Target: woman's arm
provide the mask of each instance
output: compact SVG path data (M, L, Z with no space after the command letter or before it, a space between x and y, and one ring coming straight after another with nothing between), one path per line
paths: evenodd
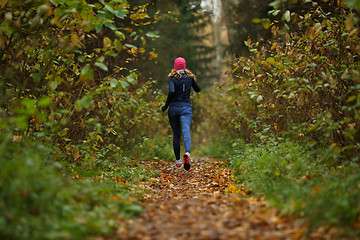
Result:
M173 96L175 92L175 86L171 78L168 79L169 88L169 92L167 98L167 100L164 106L161 107L161 109L164 113L166 111L169 106L170 103Z
M192 86L195 92L198 93L200 92L200 88L199 87L194 79L192 79Z

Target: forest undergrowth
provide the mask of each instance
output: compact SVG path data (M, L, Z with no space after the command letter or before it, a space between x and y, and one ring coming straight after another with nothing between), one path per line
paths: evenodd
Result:
M109 0L92 3L82 0L29 0L25 1L5 0L0 5L0 160L0 239L77 239L118 237L119 224L127 224L144 212L146 189L180 187L168 180L172 173L166 170L173 160L171 131L166 114L159 111L167 96L157 86L163 84L150 78L150 72L140 72L142 66L163 66L165 57L157 54L154 46L159 45L168 50L159 31L179 23L192 34L205 23L198 15L199 4L192 8L193 1L185 1L172 12L167 9L167 2L154 12L150 3L140 4L136 1ZM289 220L295 217L306 223L306 230L290 232L299 238L313 234L320 239L333 234L350 239L358 239L360 226L360 174L359 169L360 143L360 88L359 1L341 0L272 1L267 18L253 19L253 23L263 26L273 37L266 40L248 38L242 45L248 48L248 56L235 56L230 63L230 70L215 83L207 83L207 87L198 95L192 96L193 116L192 132L194 157L204 156L222 159L220 164L209 161L196 167L197 171L209 171L215 179L226 164L226 175L231 181L233 191L221 189L219 199L205 188L201 192L211 195L210 199L202 199L199 205L227 198L227 194L239 194L234 198L243 203L252 198L266 200L279 216ZM197 187L197 177L207 185L217 184L200 174L186 177ZM231 211L224 211L229 213L229 224L234 224L233 219L247 220ZM194 28L188 28L186 17L190 17ZM210 232L197 227L202 237ZM239 231L254 234L251 230L239 227ZM262 228L268 219L263 219L259 222ZM182 12L190 14L181 19ZM202 208L195 208L194 212L201 212ZM224 225L223 219L217 219Z
M223 151L223 146L227 145L228 150L224 156L232 173L234 185L246 192L251 192L250 196L261 196L273 207L280 210L280 216L295 216L300 219L304 219L308 224L307 231L312 232L321 229L325 232L341 230L344 239L358 239L359 233L359 173L357 164L342 165L337 168L330 168L321 162L328 153L327 149L314 148L314 143L297 143L289 139L270 138L264 139L255 144L229 138L226 142L223 138L220 143L212 146L211 151Z

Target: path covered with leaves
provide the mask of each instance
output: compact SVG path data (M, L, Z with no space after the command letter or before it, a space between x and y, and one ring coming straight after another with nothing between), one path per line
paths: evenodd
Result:
M139 217L121 224L117 232L117 239L222 239L310 239L304 236L306 225L302 221L286 217L281 217L276 209L271 209L265 201L251 197L242 197L238 194L245 193L231 185L231 171L225 167L225 163L214 159L204 158L194 158L190 171L186 171L182 168L177 170L173 162L152 162L151 164L161 172L159 177L150 179L143 187L148 190L142 200L144 210ZM319 232L310 238L322 239Z

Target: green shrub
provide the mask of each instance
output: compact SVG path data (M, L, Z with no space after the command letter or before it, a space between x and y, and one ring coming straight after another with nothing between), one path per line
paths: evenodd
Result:
M0 166L0 213L0 239L82 239L94 235L108 235L114 232L117 225L116 219L132 217L139 213L142 208L130 199L124 188L122 191L121 184L108 177L105 181L95 182L89 178L85 178L81 181L71 181L63 177L58 171L62 168L60 164L50 165L52 150L40 144L27 141L20 141L14 142L15 138L10 133L4 132L0 135Z
M216 158L225 159L229 157L239 145L243 144L243 141L239 139L235 140L234 140L228 135L226 135L219 133L218 134L211 138L209 141L208 145L202 145L195 154L201 156L213 157Z
M154 131L154 125L160 115L157 111L159 107L160 91L152 88L154 81L144 78L135 68L139 59L148 59L147 44L158 35L153 32L143 31L149 27L138 23L145 18L151 22L144 5L135 4L132 9L126 1L107 1L92 4L82 0L39 0L17 1L2 1L1 8L4 13L0 17L1 21L0 36L1 61L0 70L0 97L1 101L0 116L9 120L9 125L1 123L0 129L17 129L15 134L35 138L44 144L57 147L58 157L70 162L91 161L98 154L97 150L113 143L125 150L130 148L142 138L143 132ZM154 50L151 46L151 55ZM132 16L137 16L135 21Z
M326 225L348 227L358 221L360 214L360 191L359 187L360 173L356 164L341 167L336 170L328 167L322 163L322 156L327 150L313 149L314 144L300 145L289 141L276 144L242 145L229 161L238 183L244 184L249 188L253 190L255 194L265 195L271 204L281 209L283 214L294 214L309 219L312 227Z
M165 137L158 136L154 136L149 138L145 137L144 137L142 142L138 143L132 150L132 152L137 159L158 160L170 160L174 159L174 156L172 144L172 137L170 136L163 136Z
M327 1L319 0L312 6L311 1L276 1L271 5L279 8L269 12L278 14L279 20L271 23L272 40L267 42L254 42L250 39L244 43L253 54L249 57L242 57L233 62L232 77L234 81L232 95L234 99L232 108L237 114L231 119L237 129L251 129L246 132L249 139L253 140L254 135L267 129L268 134L278 134L282 132L286 132L294 137L300 136L307 136L321 148L329 148L332 153L338 153L334 158L327 159L329 166L337 166L349 161L359 162L359 125L360 90L359 76L360 62L358 57L359 37L355 32L359 31L358 17L343 4L339 5L337 1ZM296 11L296 6L307 11Z

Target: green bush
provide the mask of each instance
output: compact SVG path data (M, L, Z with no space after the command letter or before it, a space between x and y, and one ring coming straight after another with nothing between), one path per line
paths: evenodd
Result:
M4 132L0 135L0 143L1 147L0 154L0 213L0 239L83 239L88 236L97 235L105 236L113 233L117 225L116 219L135 216L141 211L141 207L132 200L130 200L125 188L122 188L122 184L115 181L111 177L97 183L89 178L84 178L80 181L71 181L63 177L58 171L62 168L60 164L51 164L52 150L40 144L27 141L16 140L10 133Z
M38 0L18 1L2 1L0 19L0 59L3 64L0 65L0 117L8 120L7 124L1 123L0 129L13 129L16 135L26 136L44 144L57 147L57 156L69 162L93 161L98 153L97 150L111 143L119 146L124 150L129 148L142 138L144 131L153 131L153 121L157 121L160 95L159 91L152 88L154 82L143 77L134 67L139 59L148 59L147 44L158 35L152 31L148 32L150 22L152 21L146 13L145 6L136 4L132 10L126 1L107 1L92 3L81 0ZM149 23L145 26L139 23L145 19Z
M165 137L159 136L154 136L149 138L145 137L144 137L142 142L138 144L134 147L132 152L135 156L138 159L159 160L173 160L174 158L174 154L172 144L172 136L163 136Z
M234 81L232 95L234 102L232 109L236 114L230 121L234 122L235 129L251 129L247 133L249 139L254 140L254 134L267 130L268 134L277 134L286 132L294 138L301 136L307 136L321 148L328 148L333 152L337 152L337 157L330 159L325 159L330 166L341 165L348 161L359 162L359 122L360 90L359 76L360 62L358 57L359 35L354 33L359 31L358 17L343 4L339 5L336 1L321 1L312 4L311 1L274 1L273 5L279 8L269 12L278 14L279 21L274 21L269 26L273 35L273 40L266 42L254 42L250 39L244 43L254 55L247 57L242 57L233 62L232 77ZM296 12L296 7L308 10Z
M195 153L196 155L216 158L225 159L231 156L231 155L234 151L239 145L243 144L243 140L239 139L234 139L228 135L227 135L219 133L207 141L209 141L210 142L206 145L202 145Z
M283 214L292 214L309 219L312 227L322 226L324 225L348 227L358 221L360 214L360 191L359 187L360 173L356 164L352 165L343 166L335 170L322 163L322 158L326 151L321 149L313 149L314 144L300 145L289 141L275 144L267 143L256 145L242 145L229 161L233 169L233 172L239 184L244 184L249 188L253 190L255 194L264 195L272 205L281 209Z

